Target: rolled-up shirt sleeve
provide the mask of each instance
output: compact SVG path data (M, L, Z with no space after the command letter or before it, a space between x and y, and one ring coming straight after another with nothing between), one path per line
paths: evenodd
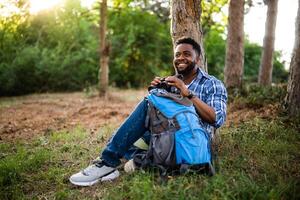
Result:
M226 89L224 85L221 81L217 80L211 80L211 84L208 84L207 92L207 96L206 103L210 106L214 108L216 116L216 119L214 124L210 124L216 128L218 128L225 122L226 118L226 113L227 105L226 107L227 99L227 93Z

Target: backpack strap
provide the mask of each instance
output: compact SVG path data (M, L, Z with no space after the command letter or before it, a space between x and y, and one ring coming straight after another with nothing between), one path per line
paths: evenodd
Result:
M188 106L192 106L193 104L187 97L183 97L182 95L174 93L168 92L166 90L162 89L156 89L158 90L154 90L153 93L157 96L163 97L171 99L176 102L183 105Z

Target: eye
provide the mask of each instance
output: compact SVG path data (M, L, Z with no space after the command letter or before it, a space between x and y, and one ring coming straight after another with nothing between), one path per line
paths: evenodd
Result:
M177 58L180 57L181 54L179 52L175 54L176 59Z
M191 52L187 51L185 52L184 53L185 58L186 57L190 57L192 55Z

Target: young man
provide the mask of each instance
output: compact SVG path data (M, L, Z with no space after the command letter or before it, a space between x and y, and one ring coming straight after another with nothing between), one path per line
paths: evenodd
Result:
M226 110L227 92L222 82L211 76L206 73L197 66L200 56L201 50L199 44L190 38L182 38L177 41L174 56L173 64L177 74L181 74L183 78L182 80L174 76L170 76L165 79L169 85L172 85L180 89L182 96L187 97L192 101L200 118L201 123L204 129L210 134L212 126L216 128L220 127L224 123L226 116ZM116 168L120 163L120 158L124 157L133 144L147 132L145 125L145 120L147 112L147 100L145 99L140 102L136 108L115 133L101 154L101 161L100 161L73 175L70 178L71 183L77 185L86 186L95 184L103 178L110 175L117 177L118 175ZM160 78L156 77L150 84L154 86L160 83Z

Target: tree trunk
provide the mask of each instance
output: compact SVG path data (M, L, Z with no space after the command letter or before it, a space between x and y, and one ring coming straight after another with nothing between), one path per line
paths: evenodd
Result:
M300 3L299 1L295 30L295 40L293 52L290 67L290 71L288 84L286 100L287 105L287 109L290 116L299 116L300 114Z
M226 52L225 66L224 73L224 81L227 88L242 88L242 83L244 63L244 27L243 29L244 23L244 0L231 0L229 4L229 15L227 43Z
M108 81L109 68L108 64L109 60L109 46L106 40L106 34L107 14L107 0L102 0L100 11L100 60L99 77L98 77L100 85L99 86L99 94L100 96L104 96L106 97L108 89L108 85L109 79Z
M258 82L261 85L270 85L272 82L272 77L273 59L274 45L275 37L275 33L277 14L278 0L264 0L268 7L267 14L267 16L265 26L265 33L263 45L263 49L260 66Z
M182 37L190 37L200 44L201 49L200 62L199 64L203 69L207 71L205 55L203 45L203 37L202 30L200 22L201 10L201 0L172 0L171 3L171 34L174 48L175 47L174 42L178 39Z

